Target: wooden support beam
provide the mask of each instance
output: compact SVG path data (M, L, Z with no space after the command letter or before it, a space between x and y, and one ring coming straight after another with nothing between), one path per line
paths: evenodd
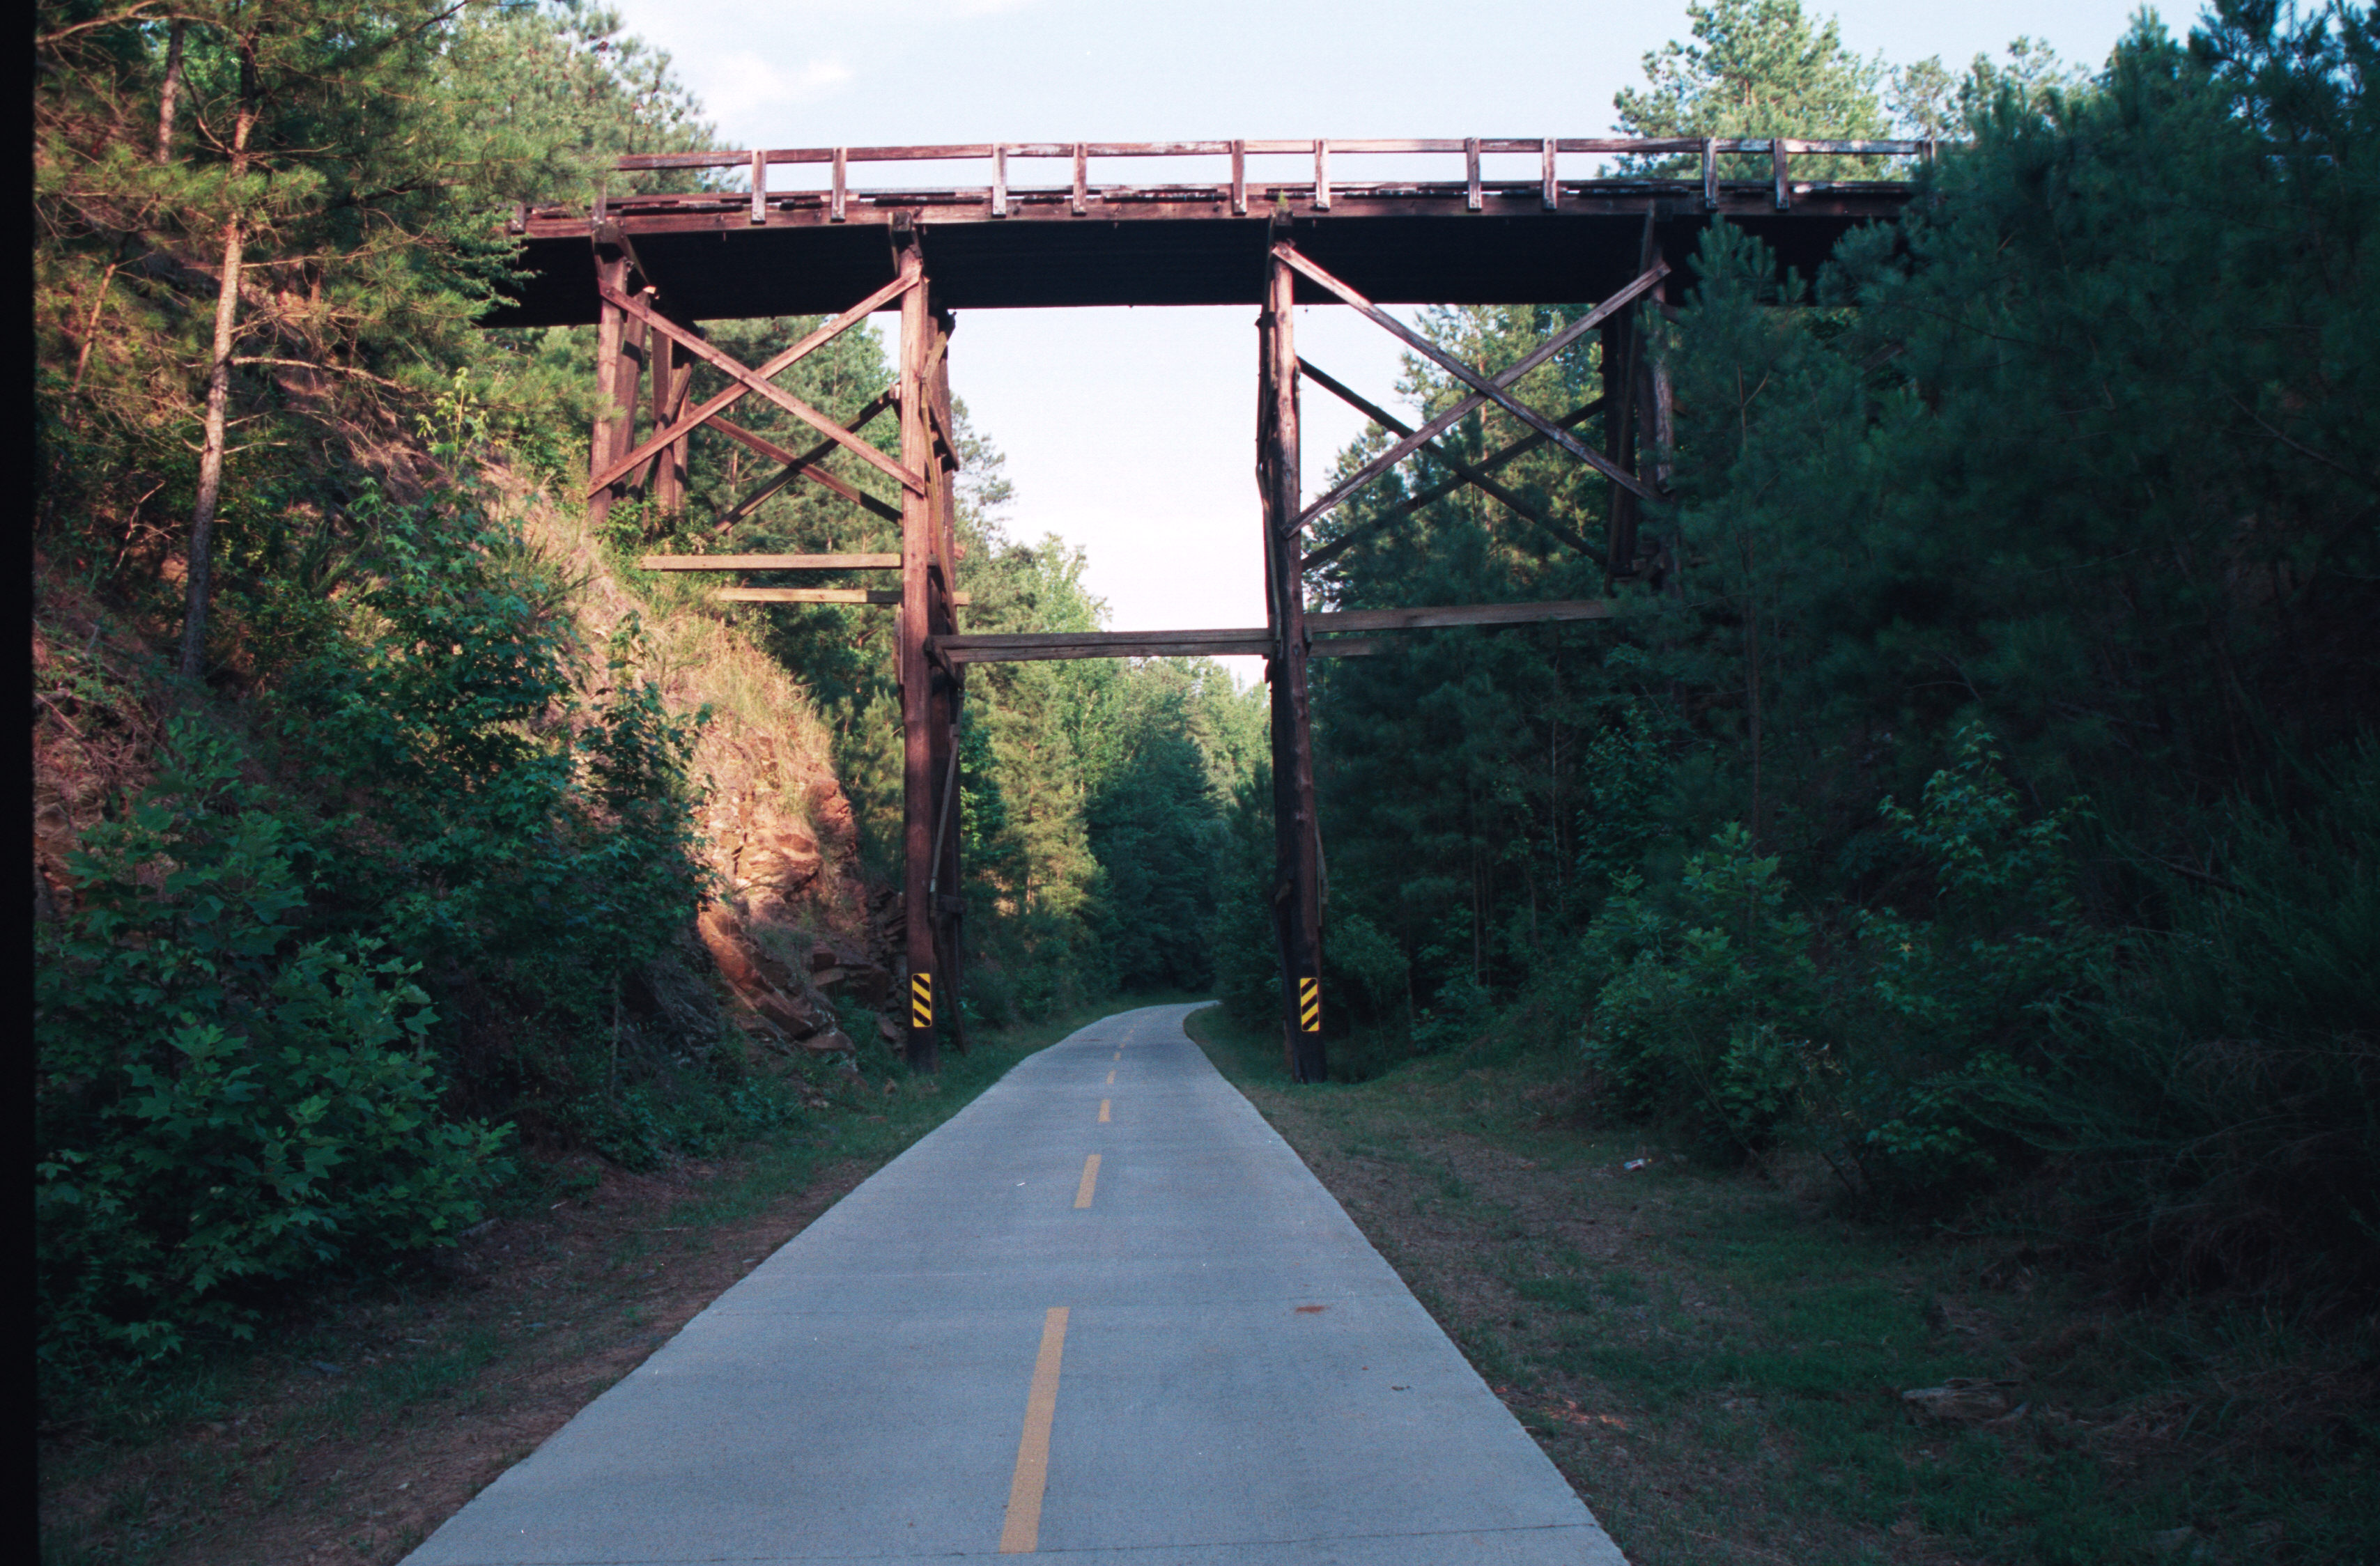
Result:
M935 649L952 663L1058 661L1088 659L1267 655L1272 646L1271 634L1262 626L1232 629L1134 632L1044 632L960 635L935 638Z
M598 328L597 357L597 412L590 438L590 484L587 494L589 519L600 524L623 491L618 480L635 466L617 459L632 442L641 356L633 354L629 342L629 318L613 301L626 286L632 262L624 246L599 241L596 246L596 271L600 293L603 294Z
M1462 488L1469 480L1460 474L1414 493L1356 528L1306 553L1304 565L1309 572L1357 544L1375 536L1417 510ZM1534 432L1482 459L1475 467L1488 472L1546 443L1544 437ZM1572 428L1603 410L1605 399L1599 395L1557 420L1565 428Z
M1318 138L1313 144L1315 173L1313 205L1316 210L1328 212L1331 206L1331 197L1330 173L1330 140Z
M749 174L750 201L749 222L755 225L766 223L767 195L767 158L764 152L756 150L751 155Z
M1299 364L1294 346L1295 275L1283 245L1276 245L1269 265L1265 308L1259 319L1259 388L1257 473L1262 504L1267 589L1271 746L1276 862L1270 898L1279 957L1285 1062L1293 1082L1327 1082L1328 1063L1320 1026L1321 891L1306 666L1308 652L1302 567ZM1318 164L1328 153L1317 143Z
M935 334L919 246L914 229L901 232L896 259L901 275L912 282L902 301L899 360L900 466L918 479L902 495L902 556L895 656L903 734L904 863L903 910L905 992L897 998L906 1013L905 1056L910 1071L931 1073L938 1066L935 923L930 896L935 797L932 673L925 648L932 630L929 573L935 550L935 496L926 476L935 466L927 379Z
M645 555L637 562L641 570L660 572L831 570L896 570L902 563L898 553L831 553L827 554L739 554Z
M1475 392L1427 421L1420 430L1391 446L1305 509L1298 518L1301 528L1310 525L1491 398L1488 394ZM1515 383L1579 337L1658 285L1670 269L1661 262L1490 379L1500 398L1501 389ZM1590 465L1605 471L1608 465L1600 454L1589 452L1564 430L1553 435L1563 449L1576 455L1585 451ZM1547 436L1544 426L1533 419L1532 426Z
M1446 606L1427 606L1316 613L1306 616L1308 627L1316 633L1358 633L1468 626L1495 626L1608 619L1614 612L1610 601L1587 600Z
M1599 552L1581 536L1546 516L1543 512L1442 444L1432 441L1422 447L1466 480L1563 543L1591 556ZM1320 384L1388 431L1400 437L1415 434L1410 427L1301 358L1301 373Z
M904 601L899 589L817 589L809 588L722 588L712 596L721 602L844 604L850 605L899 606ZM953 601L964 607L971 601L965 593L953 594Z
M1603 470L1616 481L1636 488L1634 478L1613 471L1600 455L1506 391L1517 375L1488 376L1450 354L1378 307L1285 242L1274 246L1274 254L1285 263L1318 284L1430 360L1549 439L1567 453Z
M929 775L934 784L930 803L935 827L928 865L927 901L937 967L933 1001L937 1028L964 1054L966 1045L963 1006L964 914L958 774L963 670L933 655L933 639L958 632L957 609L969 605L969 595L954 590L957 555L955 480L961 463L952 408L949 348L956 320L946 310L936 307L929 312L932 336L921 396L939 435L929 454L932 543L925 644L929 683Z
M1266 627L1121 632L1033 632L950 636L934 637L934 650L953 664L1120 658L1269 656L1278 643L1276 632ZM1312 656L1356 656L1385 650L1377 632L1473 626L1487 628L1535 624L1610 619L1617 611L1609 601L1590 600L1307 613L1302 616Z
M651 339L651 421L656 430L671 428L682 415L692 375L692 361L667 334L655 333ZM687 485L690 436L684 436L662 449L654 467L654 493L658 509L663 516L675 517L684 511Z
M781 407L911 491L922 491L927 480L910 466L889 457L810 405L774 385L770 380L706 343L692 333L651 310L647 299L607 292L605 297L653 329L672 336L698 358L735 381L744 392L755 393ZM639 455L680 436L674 429L661 432L638 450ZM640 456L634 455L620 466L632 467Z
M1235 140L1230 143L1231 173L1231 208L1234 215L1245 215L1248 210L1245 164L1246 146L1245 140Z
M1480 139L1469 137L1464 143L1466 172L1466 187L1465 210L1475 212L1483 210L1483 198L1480 159L1481 152Z

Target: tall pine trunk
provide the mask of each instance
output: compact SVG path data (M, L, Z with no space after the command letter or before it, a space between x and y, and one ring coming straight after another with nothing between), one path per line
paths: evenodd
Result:
M211 591L211 539L221 490L226 437L227 407L245 239L245 224L237 206L249 161L249 142L257 116L254 42L251 39L242 41L241 98L232 142L232 214L226 219L207 392L202 447L188 553L186 613L178 665L183 676L196 680L203 674L205 635Z

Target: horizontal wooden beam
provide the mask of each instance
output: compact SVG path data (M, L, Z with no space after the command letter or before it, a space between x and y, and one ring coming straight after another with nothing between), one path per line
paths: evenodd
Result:
M903 562L899 552L880 553L646 555L638 559L638 568L649 571L748 571L897 569Z
M1174 656L1269 655L1273 649L1272 634L1261 627L1125 632L1037 632L951 636L930 638L929 647L951 663ZM1615 613L1607 601L1552 601L1544 602L1400 608L1313 613L1305 615L1312 656L1362 656L1384 650L1386 644L1359 633L1463 626L1491 626L1606 619Z
M1615 613L1609 601L1591 600L1450 606L1438 606L1309 613L1304 617L1310 633L1356 633L1466 626L1491 626L1607 619Z
M1018 633L948 636L930 638L929 646L952 663L1181 656L1265 655L1272 647L1271 636L1264 628L1138 632Z
M897 589L808 589L770 588L731 588L718 589L713 596L720 602L861 604L898 607L903 596ZM948 601L961 608L971 605L971 596L965 593L951 593Z

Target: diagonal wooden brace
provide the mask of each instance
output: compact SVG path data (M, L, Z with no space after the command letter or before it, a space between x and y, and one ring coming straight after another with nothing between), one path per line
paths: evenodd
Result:
M1415 492L1354 528L1303 556L1303 568L1311 572L1354 546L1390 528L1405 516L1462 488L1467 480L1458 475ZM1475 467L1489 472L1545 444L1544 437L1534 432L1482 458ZM1604 410L1608 399L1599 395L1556 420L1565 428L1572 428ZM1597 552L1590 549L1585 551L1591 557Z
M1650 498L1640 481L1564 429L1511 396L1506 389L1576 339L1656 286L1670 270L1662 261L1515 363L1489 378L1443 352L1284 243L1273 247L1276 257L1330 290L1475 388L1475 392L1382 454L1308 507L1298 517L1299 528L1307 527L1486 402L1497 402L1557 445L1634 493Z
M1592 557L1599 552L1578 534L1546 516L1540 509L1444 446L1433 442L1424 448L1459 476L1558 540ZM1395 436L1411 436L1413 429L1302 358L1298 361L1301 372ZM1573 420L1558 420L1565 429Z
M770 383L770 378L844 332L861 323L870 313L918 284L918 278L904 274L756 369L748 369L648 307L644 300L605 286L601 291L606 300L663 332L733 379L735 382L604 467L588 486L590 499L662 449L748 395L758 394L774 401L830 438L850 448L913 492L924 493L927 480L844 429L826 415Z

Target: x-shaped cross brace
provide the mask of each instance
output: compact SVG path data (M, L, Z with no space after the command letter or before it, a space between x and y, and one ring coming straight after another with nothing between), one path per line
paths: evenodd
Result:
M814 428L832 442L844 446L916 494L927 493L928 480L863 440L822 412L771 383L772 377L860 322L872 312L923 281L921 273L907 272L754 370L744 365L653 309L644 296L625 294L606 285L600 287L603 298L730 377L732 384L606 467L590 480L587 492L590 499L664 449L747 395L760 395Z
M1505 370L1488 376L1437 346L1284 242L1272 247L1273 256L1331 293L1474 390L1472 394L1408 434L1308 506L1298 516L1294 527L1302 531L1481 406L1493 401L1548 440L1641 498L1653 498L1642 482L1572 434L1563 422L1537 412L1511 395L1508 389L1590 330L1653 289L1670 272L1665 261L1659 262Z

